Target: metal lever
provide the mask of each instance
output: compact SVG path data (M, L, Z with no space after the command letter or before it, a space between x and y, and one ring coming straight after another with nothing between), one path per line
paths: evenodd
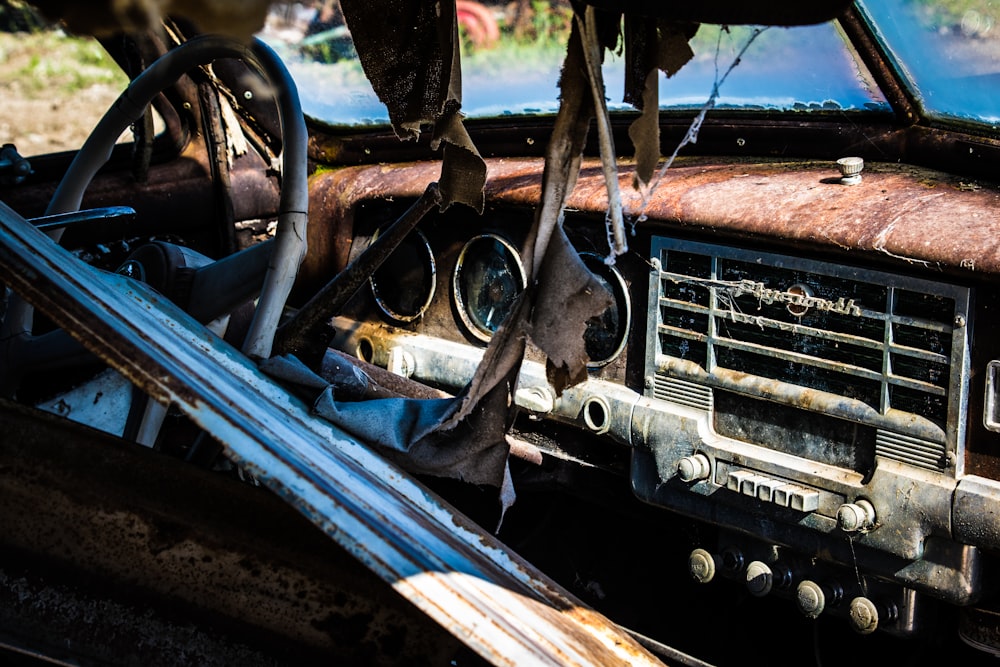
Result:
M17 152L16 147L12 144L4 144L0 149L0 184L7 185L17 185L24 181L27 177L33 173L30 163Z
M332 335L324 336L322 331L329 326L329 322L391 254L431 209L443 200L437 183L431 183L417 201L344 270L336 276L304 305L293 317L278 329L275 339L274 354L295 353L308 365L314 365L322 356Z

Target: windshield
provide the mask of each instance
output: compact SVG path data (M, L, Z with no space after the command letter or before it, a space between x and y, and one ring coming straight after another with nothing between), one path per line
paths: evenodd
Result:
M995 127L1000 120L1000 1L988 0L875 0L861 3L877 33L890 50L902 75L908 79L918 100L930 117L941 119L959 119L990 123Z
M559 102L557 85L572 14L564 0L538 1L532 3L488 4L460 0L459 23L462 40L463 113L472 118L555 113ZM890 110L887 104L834 22L811 27L766 29L757 36L719 90L716 107L797 111ZM355 55L348 30L329 1L314 5L275 5L262 36L282 55L298 85L306 114L332 125L387 124L388 114L373 92ZM695 57L670 79L661 74L660 108L701 108L757 28L702 25L690 43ZM624 64L621 56L608 52L604 68L607 95L611 109L632 109L621 102L624 90ZM529 9L525 16L514 13L517 7Z

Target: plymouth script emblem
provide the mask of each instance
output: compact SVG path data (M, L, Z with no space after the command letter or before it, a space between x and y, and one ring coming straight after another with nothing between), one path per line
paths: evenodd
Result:
M746 295L754 296L760 302L769 304L778 303L783 303L791 314L797 317L805 315L808 311L813 309L824 312L829 312L857 317L862 315L862 310L853 299L840 298L835 301L815 296L810 288L803 284L797 284L790 287L785 291L768 288L762 283L749 280L743 280L726 290L735 298Z

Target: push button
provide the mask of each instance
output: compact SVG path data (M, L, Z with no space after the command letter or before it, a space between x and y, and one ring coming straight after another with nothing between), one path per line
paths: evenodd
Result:
M726 482L726 488L731 491L752 497L800 512L813 512L819 509L820 493L812 489L762 475L746 470L730 470Z

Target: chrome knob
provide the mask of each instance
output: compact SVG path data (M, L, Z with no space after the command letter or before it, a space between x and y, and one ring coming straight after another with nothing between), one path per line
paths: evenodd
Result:
M711 468L710 460L703 454L696 454L682 458L678 463L677 470L677 474L680 479L685 482L693 482L708 478L710 474Z
M864 162L862 158L858 157L846 157L837 160L837 166L842 176L841 180L841 184L848 185L856 185L862 181L861 173L864 167Z
M879 620L879 613L875 603L865 597L856 597L850 602L849 617L851 626L857 632L861 634L871 634L877 628Z
M796 604L800 612L808 618L813 619L817 618L822 612L826 605L826 596L822 587L818 584L810 580L805 580L800 582L796 590Z
M716 573L716 565L715 558L708 551L699 548L692 551L688 560L688 569L693 578L699 583L709 583L714 577Z
M771 569L767 564L760 561L753 561L747 566L746 575L746 584L749 592L756 597L762 597L767 595L771 591L773 583L773 574Z
M876 516L874 508L870 502L866 500L860 499L855 502L841 505L837 513L837 524L839 528L845 532L856 532L869 530L873 528L876 520Z

